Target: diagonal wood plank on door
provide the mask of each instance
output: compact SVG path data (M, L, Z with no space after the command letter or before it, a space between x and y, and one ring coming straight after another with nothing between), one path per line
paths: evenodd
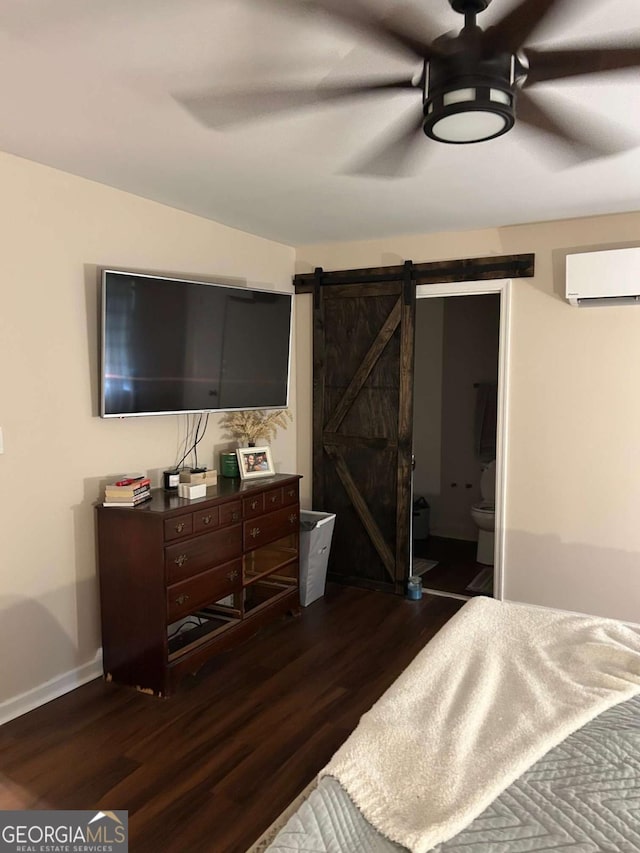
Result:
M353 479L340 449L329 444L325 444L325 450L334 463L336 471L354 508L366 530L391 580L395 580L395 558L380 529L372 515L366 502Z
M342 397L337 404L333 413L328 420L325 426L325 432L337 432L340 425L359 393L376 363L399 325L402 314L402 298L399 298L394 306L350 382Z

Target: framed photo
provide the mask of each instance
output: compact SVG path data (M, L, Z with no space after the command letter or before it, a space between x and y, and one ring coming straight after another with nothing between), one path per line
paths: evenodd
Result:
M273 464L270 448L266 446L264 447L248 447L238 448L236 451L241 479L252 479L261 477L272 476L276 473Z

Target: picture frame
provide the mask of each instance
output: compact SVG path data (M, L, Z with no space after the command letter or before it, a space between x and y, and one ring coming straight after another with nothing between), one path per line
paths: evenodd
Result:
M243 447L237 448L236 452L241 479L246 480L264 477L272 476L276 473L274 467L270 447L264 446L262 447Z

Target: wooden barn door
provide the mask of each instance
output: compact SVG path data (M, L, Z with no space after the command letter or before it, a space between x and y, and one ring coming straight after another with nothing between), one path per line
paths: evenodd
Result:
M314 439L313 492L314 508L337 513L329 566L329 578L353 584L401 593L405 586L410 556L411 472L412 445L415 288L399 274L397 281L317 286L314 299Z

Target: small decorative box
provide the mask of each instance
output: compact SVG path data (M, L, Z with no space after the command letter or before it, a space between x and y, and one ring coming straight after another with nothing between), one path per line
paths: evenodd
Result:
M183 498L192 499L203 497L206 497L207 485L203 482L198 484L180 483L178 485L178 495Z

